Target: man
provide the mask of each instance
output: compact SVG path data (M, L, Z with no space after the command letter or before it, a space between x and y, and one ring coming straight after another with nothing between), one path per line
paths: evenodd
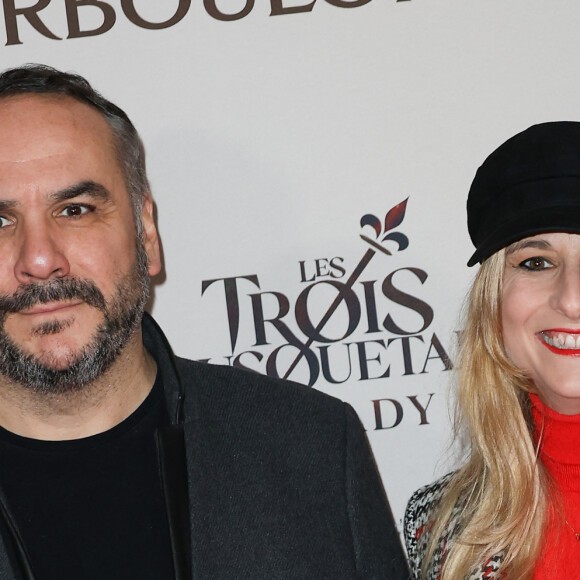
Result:
M139 137L125 113L94 91L83 78L36 65L0 74L0 489L0 579L276 579L407 578L407 568L361 424L349 406L315 391L226 367L213 367L174 357L160 329L144 311L150 276L160 272L159 244Z

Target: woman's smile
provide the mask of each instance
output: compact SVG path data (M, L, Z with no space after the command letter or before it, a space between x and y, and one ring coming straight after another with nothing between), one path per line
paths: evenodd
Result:
M551 329L543 331L537 334L538 338L553 352L563 355L580 355L580 330Z

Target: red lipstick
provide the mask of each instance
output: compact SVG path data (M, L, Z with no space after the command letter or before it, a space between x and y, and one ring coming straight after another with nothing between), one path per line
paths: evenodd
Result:
M565 346L559 347L554 346L548 343L546 339L554 340L556 334L574 335L576 339L580 334L580 330L576 329L555 328L553 329L545 330L539 333L538 332L538 337L542 344L552 352L561 356L580 356L580 348L566 348Z
M542 344L548 348L552 352L559 355L566 356L580 356L580 349L567 349L554 347L542 341Z

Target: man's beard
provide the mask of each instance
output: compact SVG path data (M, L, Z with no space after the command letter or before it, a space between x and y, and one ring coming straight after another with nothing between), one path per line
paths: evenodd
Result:
M33 283L21 286L12 296L0 296L0 374L32 391L42 394L71 394L82 390L105 372L117 358L139 325L149 294L148 259L142 242L137 240L137 259L131 271L116 282L116 290L108 303L94 281L70 277L56 278L44 283ZM38 356L26 353L6 334L5 321L8 314L31 308L37 304L78 299L102 312L104 319L97 327L89 342L78 353L70 355L65 368L59 369L51 368L50 362L42 362ZM58 333L70 325L70 320L47 322L36 327L33 332L37 336Z

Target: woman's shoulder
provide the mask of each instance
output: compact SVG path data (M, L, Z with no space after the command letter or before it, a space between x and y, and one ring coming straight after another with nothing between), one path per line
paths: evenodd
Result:
M432 483L415 491L407 505L404 521L404 533L406 546L413 578L417 580L421 579L421 568L429 545L431 532L435 520L437 507L446 490L447 486L457 472L451 472ZM458 502L454 507L433 555L430 562L427 575L427 580L435 580L439 579L446 551L460 528L460 521L463 510L462 502ZM475 567L467 580L491 580L501 578L498 574L503 558L502 553L489 558L485 564Z
M430 533L433 523L432 515L444 493L446 488L454 473L449 473L434 482L415 491L409 501L405 512L404 523L404 530L405 542L412 572L414 578L420 578L422 562L428 547L430 538ZM432 564L428 578L437 578L440 571L444 549L443 541L433 556Z
M419 489L414 492L409 501L406 509L405 522L411 525L423 520L427 521L428 517L432 510L437 504L443 495L447 485L453 476L455 472L451 472L432 483Z

